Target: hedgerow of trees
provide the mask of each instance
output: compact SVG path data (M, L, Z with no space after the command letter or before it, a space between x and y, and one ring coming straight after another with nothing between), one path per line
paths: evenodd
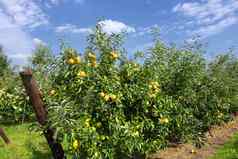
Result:
M147 50L144 57L128 59L123 45L123 36L116 34L109 35L103 32L100 25L97 25L94 32L88 36L88 45L83 54L79 54L76 50L66 45L61 44L61 53L57 56L53 56L50 50L43 45L38 48L30 61L43 95L43 99L47 107L49 119L48 124L56 130L55 137L65 145L69 153L76 158L108 159L121 158L131 158L137 156L145 156L157 150L166 147L170 142L181 143L192 141L199 147L204 139L204 133L214 125L232 120L232 114L238 111L238 58L230 53L220 55L210 62L206 59L199 48L195 49L190 47L180 48L164 44L161 40L155 40L154 46ZM0 95L0 112L1 118L17 121L24 118L33 120L31 107L26 98L17 74L11 70L7 58L1 52L0 61L0 70L10 70L7 74L1 72Z

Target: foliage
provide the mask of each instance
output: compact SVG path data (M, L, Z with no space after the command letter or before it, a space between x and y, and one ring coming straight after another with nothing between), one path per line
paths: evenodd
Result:
M17 73L15 71L10 65L9 61L2 51L1 53L0 51L0 65L2 73L0 77L0 123L10 123L21 122L29 120L32 118L32 109L30 106L23 88L21 80Z
M31 105L30 107L29 101L27 97L20 78L18 72L11 68L9 61L2 51L0 51L0 65L2 72L2 76L0 76L0 122L22 122L26 121L33 120L33 111ZM43 45L39 45L34 52L30 60L30 66L33 68L34 76L39 83L40 90L41 89L50 87L51 83L49 81L47 76L49 75L51 65L53 65L54 58L49 48Z
M164 147L170 142L185 142L189 140L194 140L197 144L201 144L204 132L208 130L211 125L220 123L229 119L231 113L236 111L237 88L236 84L237 76L237 59L231 58L227 58L223 65L220 65L221 57L208 65L206 61L203 57L199 49L179 49L167 46L160 41L156 41L155 46L150 49L150 57L146 59L144 63L134 60L127 60L123 47L121 49L122 36L118 35L108 35L100 30L100 26L97 26L95 32L88 37L89 45L85 52L84 56L80 56L76 50L66 46L62 47L61 55L58 59L49 78L52 82L52 87L46 90L45 100L49 106L49 115L50 119L49 124L57 130L57 136L59 140L68 142L69 149L76 158L132 158L137 155L144 156L160 148ZM216 63L222 68L217 68Z
M41 70L47 66L50 66L48 65L52 64L53 60L53 56L51 50L46 46L42 45L38 45L35 50L34 53L30 59L30 63L31 63L33 68L36 69Z
M30 119L31 118L32 110L29 104L25 94L22 88L19 83L14 82L16 85L14 87L2 88L0 90L0 99L1 97L0 104L0 122L2 123L9 122L13 123L15 122L26 121Z
M63 44L61 48L61 54L57 57L53 57L50 50L42 47L37 49L32 59L32 65L38 82L43 95L43 99L47 106L49 119L48 124L56 130L55 137L61 142L66 143L67 149L75 158L89 158L96 159L105 158L109 159L120 158L131 158L140 156L145 157L150 153L165 147L171 142L185 142L192 140L199 146L202 142L205 133L212 125L221 123L230 119L232 113L237 112L238 88L238 59L230 55L223 55L208 63L204 57L199 45L180 48L166 45L159 40L156 40L154 46L149 50L147 58L129 60L126 55L126 50L122 47L123 35L113 34L107 34L102 31L101 26L97 25L93 33L89 35L88 40L89 45L82 56L76 50ZM0 111L13 114L10 108L14 105L18 110L28 102L24 99L17 99L14 103L8 102L16 91L10 92L10 96L4 93L1 106L5 109ZM138 52L136 56L142 58L143 53Z
M3 49L0 45L0 77L4 76L10 69L10 65L8 60L6 56L5 56L3 52Z

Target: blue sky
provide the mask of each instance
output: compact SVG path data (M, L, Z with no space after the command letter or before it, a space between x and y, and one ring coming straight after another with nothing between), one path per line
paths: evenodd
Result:
M230 47L238 48L238 0L118 0L114 1L110 0L0 0L0 44L4 47L5 51L14 64L25 64L28 57L32 55L32 50L39 44L47 44L57 53L59 45L59 39L64 39L81 52L83 52L84 47L86 46L85 39L97 22L100 17L104 19L98 23L101 23L105 32L109 34L124 31L128 33L124 46L128 49L128 53L131 54L135 51L144 49L152 45L152 39L150 32L151 28L158 26L161 31L161 36L163 40L169 43L177 43L178 45L186 41L190 41L193 36L199 35L203 41L208 43L206 56L210 58L217 54L222 53Z

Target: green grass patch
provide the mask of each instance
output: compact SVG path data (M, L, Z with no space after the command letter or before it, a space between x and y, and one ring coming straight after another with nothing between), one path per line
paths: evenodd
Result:
M30 132L28 129L30 125L31 124L22 124L24 125L20 125L0 126L3 127L7 135L10 139L12 143L9 145L5 145L3 141L0 138L0 153L1 159L49 159L51 158L51 154L46 141L44 137L39 134L41 133L37 132Z
M218 150L214 156L209 159L238 159L238 133L236 133L224 146L219 149Z

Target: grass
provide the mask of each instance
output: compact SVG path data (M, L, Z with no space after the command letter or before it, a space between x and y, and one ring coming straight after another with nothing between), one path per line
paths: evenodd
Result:
M9 145L5 145L3 141L0 138L0 158L3 159L52 159L51 154L47 144L45 138L42 136L37 132L30 132L28 129L30 125L31 124L24 124L22 125L16 125L4 126L0 125L0 127L3 127L6 133L11 140L13 142ZM209 159L238 159L238 133L237 133L222 147L218 150L214 156Z
M9 145L5 145L3 141L0 138L0 158L3 159L50 159L51 157L50 151L46 142L46 141L43 136L42 136L37 132L31 132L28 130L29 126L29 124L24 124L22 125L17 125L3 126L1 125L0 127L3 127L7 135L10 139L12 143Z
M238 159L238 133L236 133L223 147L219 148L214 156L209 159Z

